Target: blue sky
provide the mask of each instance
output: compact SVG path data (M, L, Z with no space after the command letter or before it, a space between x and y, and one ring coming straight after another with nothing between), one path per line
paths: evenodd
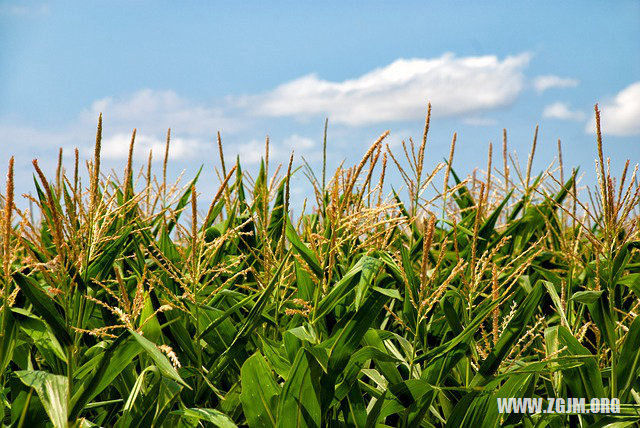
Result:
M324 118L329 117L329 164L335 168L343 158L354 162L383 131L391 129L391 146L410 136L420 141L427 101L432 101L433 114L428 153L432 165L446 156L453 131L459 132L454 166L463 174L485 165L488 142L500 147L503 127L509 131L509 147L525 161L536 123L540 125L536 169L545 168L556 156L556 140L563 139L565 165L581 167L590 182L596 153L592 121L594 102L601 103L606 151L616 168L628 157L633 163L640 161L640 1L436 2L349 1L303 2L102 1L66 2L0 0L0 149L4 159L16 154L19 183L31 181L30 159L37 157L52 172L60 145L69 157L76 146L87 159L91 153L98 113L104 112L105 163L120 170L132 128L138 127L137 157L140 166L151 148L159 160L166 129L171 126L173 138L171 172L175 177L184 169L189 178L202 163L210 170L216 163L215 132L221 131L228 156L239 154L248 168L258 163L266 134L271 137L272 159L285 162L291 150L318 166Z

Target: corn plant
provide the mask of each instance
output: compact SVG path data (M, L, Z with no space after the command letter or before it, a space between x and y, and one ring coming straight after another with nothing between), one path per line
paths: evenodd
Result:
M560 141L557 162L536 176L532 170L538 128L525 168L508 151L504 132L502 167L495 167L491 145L485 171L461 178L454 169L455 133L447 160L425 171L430 113L429 107L422 142L407 141L395 154L385 143L388 131L372 144L358 163L327 176L325 162L320 181L308 165L270 165L268 139L263 160L253 177L241 167L241 158L226 166L222 142L218 134L220 186L214 195L198 195L198 171L188 183L166 183L170 135L168 131L161 176L154 173L151 152L147 165L134 172L135 129L123 175L101 171L102 122L99 118L94 156L83 175L77 149L72 172L64 167L61 153L54 180L48 178L34 159L34 191L29 210L19 208L14 196L13 157L9 165L1 219L0 417L4 426L106 427L194 426L249 427L628 426L638 423L640 398L640 226L638 169L627 162L619 178L614 178L604 154L597 107L597 184L594 190L581 186L579 170L564 171ZM568 398L619 398L621 414L499 414L495 399L510 397ZM314 191L296 214L290 206L290 178L305 172ZM388 183L389 169L395 169L403 182Z

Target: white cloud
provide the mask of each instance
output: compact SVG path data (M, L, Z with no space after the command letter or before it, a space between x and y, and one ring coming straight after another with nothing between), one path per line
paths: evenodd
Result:
M585 113L581 111L577 110L571 110L568 104L563 102L557 102L552 104L545 107L543 113L543 117L547 118L551 118L565 120L573 120L580 121L585 118Z
M470 125L477 126L492 126L496 124L498 122L494 119L479 117L471 117L463 119L463 123Z
M619 92L613 99L605 101L600 105L601 115L601 125L603 133L611 135L627 136L640 135L640 80L628 86ZM587 132L595 133L595 117L588 122L586 129Z
M80 144L82 152L90 156L93 146L86 137L94 133L99 114L103 112L103 137L102 152L106 160L127 158L132 129L137 128L134 156L139 160L148 158L149 150L153 150L155 160L161 159L164 155L167 129L171 127L172 133L169 155L171 159L186 160L215 154L215 134L218 129L230 135L243 127L238 120L231 118L230 113L222 107L199 104L180 96L176 92L144 89L127 96L105 98L97 100L87 109L81 112L74 128L63 132L67 138L66 145L69 149Z
M530 61L530 54L525 53L500 60L495 56L469 57L456 58L453 54L446 54L438 58L428 59L399 59L389 65L369 72L357 78L338 82L324 80L313 74L285 83L264 94L245 97L239 100L240 104L260 115L269 116L292 116L300 118L318 115L328 115L334 123L357 125L418 119L424 117L426 104L431 101L434 115L456 116L503 107L513 103L523 88L524 77L521 71Z
M182 160L195 158L203 153L214 153L214 146L210 141L208 145L197 139L171 138L169 152L170 159ZM153 151L153 156L155 161L161 160L164 156L166 144L166 139L161 139L152 135L137 134L134 147L134 157L139 160L148 159L149 151ZM102 142L102 147L101 154L106 159L123 159L127 157L131 139L131 135L119 133L114 135L106 136ZM83 152L88 156L93 152L87 148Z
M48 4L33 4L19 3L10 4L0 5L0 15L19 16L23 16L44 15L50 12Z
M316 144L314 140L297 134L293 134L283 139L270 139L269 150L269 159L278 162L287 162L292 151L295 151L296 156L301 155L308 159L316 154L314 150ZM225 157L231 161L235 161L235 157L239 155L243 164L247 164L251 165L259 163L265 156L265 140L253 139L247 141L230 141L224 147ZM234 140L238 140L237 136Z
M283 142L283 145L289 148L297 151L301 150L312 149L315 145L315 140L295 134L293 134L285 139Z
M247 163L257 162L263 154L263 140L255 140L256 125L273 116L286 116L300 118L329 115L332 124L360 125L394 121L423 120L427 102L432 102L434 116L463 116L469 123L487 124L482 115L485 111L506 106L514 102L524 87L523 71L530 59L530 54L523 54L501 58L494 56L463 57L447 54L437 58L419 59L399 59L388 65L368 72L354 79L330 82L311 74L285 83L265 93L226 97L222 99L198 102L168 90L143 89L130 94L98 99L79 114L76 120L55 130L15 126L12 122L0 123L0 131L4 136L13 135L17 151L26 148L18 141L34 141L31 152L51 149L52 154L61 145L69 155L77 146L84 155L91 155L98 115L103 112L103 152L106 160L126 158L132 130L137 127L135 157L140 160L146 159L149 150L153 150L156 161L163 157L167 127L172 129L171 158L176 159L194 159L216 155L215 134L218 129L224 133L225 152L241 154ZM288 137L272 140L272 158L279 156L286 162L292 149L310 159L319 150L316 140L294 133Z
M555 88L563 88L574 87L578 86L579 82L578 80L570 78L563 78L558 76L552 75L547 75L543 76L539 76L534 80L533 85L535 89L539 92L543 92L548 89Z
M266 149L265 140L254 139L244 142L238 142L225 145L224 148L225 158L227 158L229 162L235 162L236 156L239 156L242 164L254 165L259 163L265 157ZM270 141L269 152L269 158L278 162L283 160L283 152L279 146Z
M129 96L104 98L94 102L90 109L81 113L81 118L83 122L95 123L100 112L103 113L104 127L128 132L135 127L143 132L164 133L170 127L181 134L190 135L210 135L212 140L217 130L223 130L227 132L233 132L241 126L239 122L231 118L226 110L221 106L217 107L198 104L180 96L173 91L160 91L145 89L135 92Z
M51 153L57 153L58 147L63 147L66 154L71 155L76 146L84 156L92 156L96 127L99 114L103 112L103 137L102 152L105 159L119 159L127 157L132 130L137 127L136 141L133 155L139 160L148 158L149 150L153 150L155 160L159 160L164 156L167 128L173 129L170 147L170 158L179 160L194 159L199 156L212 156L216 154L215 134L218 129L230 135L244 127L239 120L231 118L232 111L223 106L217 107L201 105L180 96L172 91L157 91L145 89L127 96L102 98L96 101L87 109L79 113L78 118L66 126L55 130L48 130L16 125L16 120L0 120L0 132L3 136L3 144L13 145L18 151L28 149L40 152L44 149Z
M68 139L62 133L40 130L32 127L16 124L18 121L8 120L0 120L0 149L6 149L10 152L17 149L31 152L45 148L51 153L57 154L58 148L68 143Z

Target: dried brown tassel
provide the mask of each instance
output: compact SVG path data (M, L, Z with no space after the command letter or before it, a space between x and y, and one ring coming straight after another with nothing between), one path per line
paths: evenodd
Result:
M59 148L57 164L56 171L56 188L57 192L61 192L62 186L62 182L63 168L62 163L63 153L63 149Z
M149 149L149 154L148 158L146 174L146 205L148 213L151 214L150 200L151 194L151 175L153 155L153 151Z
M223 176L226 176L226 167L224 157L221 135L219 131L217 133L217 142L219 154Z
M428 103L427 111L427 115L425 120L425 124L422 141L421 145L419 149L417 165L417 170L418 186L421 185L420 181L422 173L424 162L424 156L430 124L431 110L431 105L432 104Z
M492 147L492 143L490 141L489 146L488 153L487 174L486 195L487 201L489 196L490 193L492 169L492 155L493 151Z
M123 192L126 200L128 199L129 195L129 188L132 184L132 171L133 153L137 129L134 128L130 142L130 146L129 147L127 163L125 171L125 175L124 190Z
M192 238L195 246L195 244L197 237L197 198L196 189L195 185L191 185L191 200L192 222Z
M450 147L450 151L447 164L447 167L445 171L444 184L443 194L446 199L448 188L448 183L455 151L455 147L457 138L457 133L454 132L452 140Z
M505 183L505 194L507 194L509 190L509 173L507 149L507 133L506 128L503 128L503 171Z
M533 142L530 154L529 155L526 173L526 190L528 193L529 189L530 175L531 173L532 165L536 149L537 141L539 127L540 126L536 125Z
M494 345L497 343L499 335L499 324L498 320L499 316L499 307L496 306L493 310L492 317L493 324L492 329L493 341ZM493 302L497 301L499 297L497 268L495 264L493 264L492 275L492 298Z
M32 163L43 185L47 199L47 203L49 206L54 223L51 231L54 238L54 242L59 254L62 255L62 247L64 243L62 235L63 226L60 218L60 214L56 206L55 206L53 194L46 177L40 168L37 159L33 159Z
M557 144L558 152L558 156L560 172L560 181L563 186L564 184L564 169L562 153L562 148L561 141L562 140L558 139Z
M426 274L428 263L428 257L430 249L432 244L435 228L436 219L434 215L431 215L428 222L427 226L423 232L423 241L421 269L420 280L422 286L426 285L427 278Z
M3 246L3 271L5 276L4 287L5 295L8 291L10 279L10 257L12 226L12 217L14 201L14 157L12 156L9 161L6 185L6 189L3 220L2 226ZM6 299L9 296L5 296Z
M97 205L98 201L100 170L101 149L102 135L102 113L99 114L98 124L96 136L96 141L94 149L94 160L91 181L91 191L90 212L94 211Z
M163 163L163 193L166 199L166 192L167 170L167 165L168 161L170 144L171 134L171 128L168 128L166 139L165 147L165 151Z

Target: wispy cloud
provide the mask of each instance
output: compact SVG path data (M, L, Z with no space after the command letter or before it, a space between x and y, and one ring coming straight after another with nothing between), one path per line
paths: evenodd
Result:
M219 129L231 134L242 128L240 122L230 116L231 112L225 110L223 106L215 106L199 104L180 96L173 91L161 91L144 89L127 96L102 98L92 103L91 107L80 113L76 133L94 128L99 114L103 113L104 136L103 153L106 159L126 158L133 128L137 129L136 143L134 152L136 159L146 158L152 149L156 160L163 153L166 140L165 136L168 128L172 128L172 136L170 148L171 159L182 160L193 160L205 153L212 152L215 133Z
M428 100L432 103L434 114L444 116L457 116L504 107L513 103L523 88L524 77L522 71L529 64L530 54L526 53L515 56L510 56L501 60L495 56L467 57L457 58L452 53L431 59L399 59L384 67L376 69L356 78L339 82L326 81L314 73L283 84L265 94L243 97L239 103L258 115L271 116L290 116L300 118L322 115L330 116L333 122L354 126L389 121L404 121L422 118Z
M572 120L579 121L584 120L586 114L582 111L576 110L572 110L568 104L563 102L557 102L552 104L545 107L543 111L543 117L564 120Z
M601 103L601 124L603 132L610 135L627 136L631 136L640 135L640 80L628 86L622 90L611 99ZM586 127L586 132L595 133L595 119L591 119Z
M471 117L463 119L463 123L470 125L477 126L492 126L496 124L498 122L494 119L481 117Z
M169 154L171 159L186 160L195 159L203 153L212 152L213 145L210 141L208 145L198 139L176 137L171 139ZM165 152L166 139L162 139L155 135L145 134L137 134L134 149L134 157L138 160L142 160L147 158L150 150L153 151L155 160L158 161ZM106 159L125 159L128 155L128 151L131 139L131 134L125 134L120 133L113 135L109 135L103 140L102 149L102 156ZM93 150L86 147L83 151L85 156L89 156Z
M215 133L219 130L224 131L225 153L231 160L238 154L242 155L244 164L257 163L264 154L264 140L259 140L246 136L251 133L251 120L244 111L236 111L234 107L224 103L199 104L170 91L159 91L144 89L127 96L109 97L97 100L79 114L76 120L66 126L52 130L16 125L14 120L0 120L0 131L3 145L15 147L16 151L38 153L42 156L54 157L61 146L69 157L77 146L84 157L92 156L94 135L99 114L103 113L103 131L102 154L105 160L119 160L127 157L133 129L137 129L134 156L137 161L146 160L151 150L155 161L161 161L165 150L167 128L171 128L172 134L169 154L171 159L182 161L199 161L208 156L217 156L215 145ZM295 133L284 138L272 139L270 154L272 159L285 160L292 150L307 157L317 150L315 140Z
M150 149L158 155L164 152L166 131L170 127L172 131L170 150L170 158L181 160L191 160L202 158L204 153L213 153L215 131L222 130L229 139L225 138L225 153L231 157L241 153L244 163L250 164L258 162L264 154L264 140L252 139L243 139L237 132L248 129L250 120L244 110L237 110L229 103L223 102L214 106L214 102L207 104L198 104L171 91L157 91L145 89L128 96L104 98L93 103L89 109L81 113L81 123L94 125L99 114L103 112L105 135L103 150L105 157L111 159L126 158L133 127L137 128L135 152L137 158L146 158ZM292 150L303 152L313 149L315 142L309 138L294 134L282 140L272 140L270 155L273 159L283 159Z
M29 16L44 15L48 14L50 10L48 4L36 4L21 2L17 2L12 4L11 3L0 5L0 15L5 15L18 17Z
M297 134L294 134L287 138L283 141L283 145L291 149L296 150L310 149L315 147L316 143L313 139L306 137L301 136Z
M94 102L89 109L82 112L80 118L82 122L94 123L100 112L104 114L105 127L120 130L129 130L135 127L146 133L163 133L170 127L179 132L188 135L196 135L209 134L213 136L216 130L223 129L227 132L234 132L242 127L241 121L232 117L234 113L225 106L199 104L189 99L182 97L173 91L144 89L127 96L103 98Z
M534 79L533 84L534 88L540 93L552 88L565 88L574 87L578 86L579 82L577 79L569 78L563 78L558 76L552 75L546 75L540 76Z

